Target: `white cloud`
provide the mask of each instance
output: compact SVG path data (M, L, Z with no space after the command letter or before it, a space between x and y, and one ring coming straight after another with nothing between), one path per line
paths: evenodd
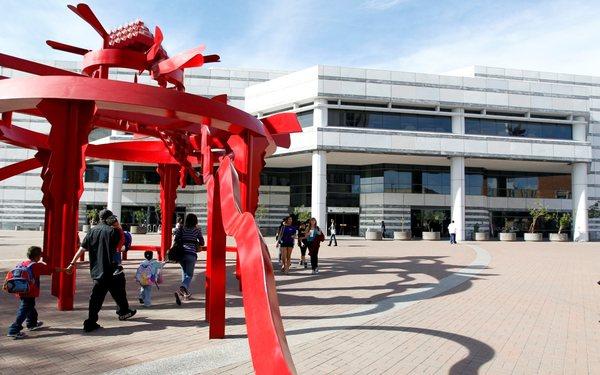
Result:
M372 67L435 73L444 72L470 65L482 65L581 74L600 75L598 64L600 53L598 21L600 11L594 7L562 3L555 6L531 9L505 18L500 21L485 23L475 28L449 30L429 45L418 49L407 55L395 57L372 65Z
M397 5L411 1L412 0L368 0L363 3L363 7L368 9L377 10L386 10L391 8Z

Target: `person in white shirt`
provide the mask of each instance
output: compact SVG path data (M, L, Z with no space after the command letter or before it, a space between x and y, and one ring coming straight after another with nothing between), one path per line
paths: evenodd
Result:
M336 229L335 223L334 219L331 219L331 223L329 228L330 232L330 238L328 246L331 246L333 240L334 243L334 246L337 246Z
M448 226L448 231L450 235L450 244L457 244L456 239L456 225L453 219L450 224Z

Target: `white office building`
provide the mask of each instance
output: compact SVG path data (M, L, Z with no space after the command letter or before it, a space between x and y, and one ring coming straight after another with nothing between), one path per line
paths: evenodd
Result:
M478 66L442 75L324 66L317 66L295 72L276 72L229 69L191 69L185 73L188 92L206 95L228 94L232 104L260 117L284 111L297 112L304 132L292 135L292 148L279 150L269 159L262 178L261 203L268 213L260 221L267 227L275 228L283 215L297 207L309 209L323 227L331 218L336 221L339 234L359 235L372 226L379 228L384 220L387 234L400 229L411 229L414 237L431 228L444 231L448 222L453 219L458 229L457 240L470 239L475 228L496 234L506 227L520 235L530 224L528 209L540 204L557 213L570 213L573 218L570 231L577 242L600 238L600 221L588 218L588 207L600 199L600 77L505 69ZM90 160L86 174L86 188L80 207L82 224L87 208L107 206L120 213L123 223L132 223L132 211L144 208L151 216L158 198L157 176L152 167ZM2 228L39 226L44 219L38 170L0 182L0 220ZM205 194L202 186L190 186L177 193L178 213L195 212L205 219ZM0 151L0 166L30 157L33 153L2 144ZM22 116L15 119L15 125L41 129L48 126ZM546 221L537 228L546 233L555 231L554 221ZM445 220L439 224L429 220L431 212L441 213ZM113 78L131 80L132 73L118 70ZM127 138L123 135L115 135L99 141ZM10 72L0 70L0 75L10 76ZM77 67L56 63L72 69Z

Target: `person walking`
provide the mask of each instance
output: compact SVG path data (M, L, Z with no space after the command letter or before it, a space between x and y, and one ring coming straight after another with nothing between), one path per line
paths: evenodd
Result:
M457 244L456 239L456 225L453 219L450 224L448 226L448 231L450 235L450 244Z
M386 230L384 221L381 221L381 226L382 238L385 238L385 230Z
M337 246L336 229L336 227L334 219L331 219L329 230L330 230L330 238L328 246L331 246L332 242L333 240L334 242L334 246Z
M119 230L106 222L114 223L114 215L110 210L104 209L99 213L100 224L90 229L80 247L67 268L70 273L83 252L88 251L89 255L90 273L93 283L89 302L88 317L83 324L83 329L86 333L102 328L98 323L98 315L108 291L117 304L117 313L119 320L125 320L134 316L137 311L129 308L125 287L125 277L123 273L114 274L116 267L114 261L117 247L121 240Z
M318 274L318 254L321 242L323 242L325 238L324 234L318 226L315 218L310 218L310 228L307 237L308 248L311 261L312 274Z
M306 254L307 250L307 242L306 238L307 232L309 228L309 222L308 220L300 224L298 231L298 245L300 249L301 253L301 255L300 266L304 265L304 268L307 268Z
M292 217L288 216L285 220L280 230L278 237L278 242L281 252L283 266L282 267L282 273L287 274L291 265L291 255L293 250L294 244L294 237L296 236L297 228L292 225Z
M176 305L181 305L181 299L189 300L191 296L190 290L190 285L193 278L195 265L197 260L197 253L199 249L205 242L201 231L198 225L198 220L196 214L188 213L185 218L184 225L176 230L174 234L174 242L179 242L183 248L183 256L179 261L182 271L182 280L178 291L174 293Z

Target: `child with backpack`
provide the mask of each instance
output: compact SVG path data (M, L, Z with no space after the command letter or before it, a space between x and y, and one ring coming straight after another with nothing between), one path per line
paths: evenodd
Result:
M28 330L32 331L36 330L42 326L43 322L38 320L38 314L35 307L35 301L40 293L40 275L50 275L54 272L62 272L67 270L63 268L57 268L53 269L44 263L40 261L42 257L42 249L37 246L30 246L27 251L28 260L22 262L11 271L7 273L3 287L6 292L13 294L20 299L20 305L16 315L16 320L9 328L7 336L16 339L21 339L27 337L22 331L23 327L22 325L25 320Z
M161 271L164 264L153 259L153 251L145 251L144 254L145 260L142 261L137 269L135 279L140 284L139 299L140 304L142 304L146 307L151 307L151 294L152 286L156 285L159 289L158 284L162 283L162 275Z

